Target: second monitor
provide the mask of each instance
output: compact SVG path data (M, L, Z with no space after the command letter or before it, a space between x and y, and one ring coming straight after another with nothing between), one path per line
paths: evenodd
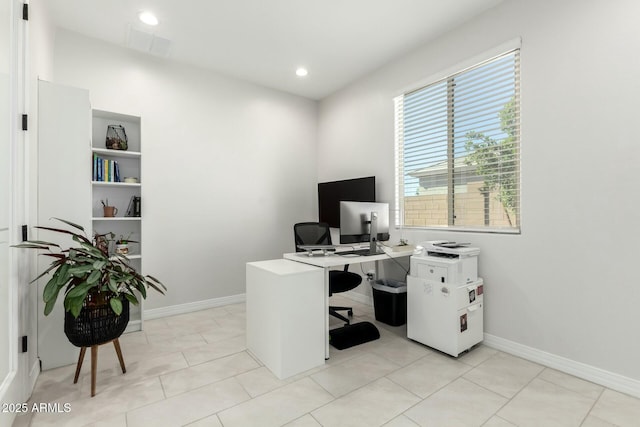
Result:
M340 201L340 244L370 242L372 254L376 252L376 242L389 240L389 204L376 202L358 202ZM374 233L372 234L372 225L374 229ZM372 222L372 214L374 219Z

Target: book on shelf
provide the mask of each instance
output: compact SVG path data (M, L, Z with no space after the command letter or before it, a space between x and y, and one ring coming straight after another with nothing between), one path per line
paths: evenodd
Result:
M117 161L106 159L103 158L94 154L93 161L93 172L92 177L93 181L100 182L121 182L120 169Z

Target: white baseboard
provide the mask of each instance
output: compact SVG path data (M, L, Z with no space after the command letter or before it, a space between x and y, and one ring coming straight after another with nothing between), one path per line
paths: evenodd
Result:
M230 296L182 304L159 308L154 309L144 310L144 319L149 320L193 312L216 307L233 304L241 303L246 301L246 294L239 294Z
M483 344L487 346L522 358L595 383L620 392L625 393L640 398L640 381L579 362L546 352L495 336L485 333Z
M30 392L34 390L35 389L35 385L39 376L40 372L40 359L38 358L37 357L30 371L29 377L30 385Z
M140 331L142 329L141 327L141 323L143 323L139 320L131 320L127 325L126 330L122 333L127 333Z

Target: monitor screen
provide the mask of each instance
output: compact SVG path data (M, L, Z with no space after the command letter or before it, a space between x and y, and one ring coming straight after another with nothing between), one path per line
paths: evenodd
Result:
M327 223L331 227L340 227L340 201L375 202L375 176L320 183L318 185L318 199L319 221Z
M371 213L376 212L378 217L377 224L377 241L385 241L389 240L389 203L345 202L340 203L340 243L350 243L369 242L370 236L370 227Z

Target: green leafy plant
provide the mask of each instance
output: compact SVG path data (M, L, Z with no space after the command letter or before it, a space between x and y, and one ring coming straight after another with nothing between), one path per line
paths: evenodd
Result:
M64 309L77 318L89 294L104 293L112 293L118 296L123 296L131 303L135 305L139 304L137 293L145 300L149 287L163 294L166 288L159 280L149 275L143 276L130 266L127 256L117 254L109 256L108 247L99 242L108 236L113 237L113 232L95 236L93 241L88 238L83 227L63 219L53 218L79 231L41 226L35 228L69 235L78 246L65 249L55 243L37 240L24 242L13 247L48 251L40 255L54 258L49 267L31 282L31 284L52 271L52 275L43 290L43 299L45 303L44 314L48 315L54 307L60 292L64 290ZM109 305L116 315L120 315L123 308L120 298L112 298Z
M121 236L117 239L115 241L116 244L120 244L137 243L136 241L130 239L132 233L129 233L126 237L123 235L119 235Z
M511 226L517 209L518 166L516 161L517 155L517 123L515 97L512 97L498 113L501 125L501 129L507 136L500 140L496 140L480 132L470 131L465 135L467 139L465 146L468 154L465 160L466 165L475 165L477 174L483 177L485 185L482 191L497 191L496 199L501 203Z

